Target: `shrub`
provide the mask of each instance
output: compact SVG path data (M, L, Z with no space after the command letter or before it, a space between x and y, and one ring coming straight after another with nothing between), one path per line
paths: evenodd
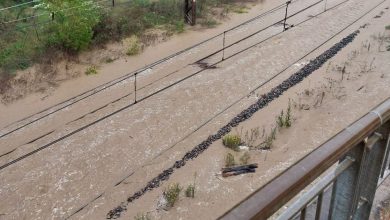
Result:
M186 197L194 198L195 196L195 186L196 176L196 172L194 175L194 182L191 184L189 184L185 192Z
M94 75L98 73L97 71L97 67L95 66L91 66L87 68L85 72L86 75Z
M244 165L248 164L248 162L250 158L250 156L248 152L246 152L239 158L241 159L239 159L242 165Z
M131 56L139 54L141 50L141 47L140 42L137 36L134 35L124 40L124 44L126 45L127 49L126 54L129 56Z
M384 28L387 30L390 30L390 25L388 25Z
M195 184L189 184L185 192L186 197L194 198L195 194Z
M231 167L236 165L234 157L231 153L228 153L225 158L225 167Z
M151 218L148 213L144 214L146 213L139 213L133 218L136 220L151 220Z
M277 117L277 121L276 122L279 128L287 127L291 127L292 123L291 116L291 105L290 100L288 106L285 116L283 109L281 112Z
M222 140L223 141L223 145L236 151L237 151L240 149L238 148L241 143L241 139L239 135L233 135L229 134L225 136L224 136Z
M200 22L201 26L207 27L208 28L212 28L218 25L218 23L215 19L207 17Z
M165 189L164 193L163 191L163 195L167 202L168 207L173 207L177 200L182 189L178 183L174 183L176 184L170 184L167 189Z
M44 0L39 7L47 11L55 11L55 19L49 25L49 31L51 34L46 35L46 42L48 46L62 47L67 50L78 51L85 49L90 45L93 35L93 29L99 22L102 14L99 6L92 1L68 0L59 1L49 0ZM67 8L72 8L72 13L70 14Z
M177 33L181 33L184 32L185 28L184 22L182 21L177 21L175 24L176 29L175 29Z

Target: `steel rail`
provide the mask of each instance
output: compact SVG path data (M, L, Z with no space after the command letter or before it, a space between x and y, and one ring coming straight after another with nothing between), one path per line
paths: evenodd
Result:
M23 118L17 121L7 125L3 128L6 128L12 125L28 119L35 116L40 114L53 108L64 104L68 102L71 102L51 112L37 118L27 123L26 123L0 135L0 139L10 134L27 126L40 120L57 112L70 106L95 94L105 90L119 83L132 77L136 74L152 68L173 58L184 53L205 43L215 39L218 37L222 36L223 32L210 38L200 42L187 48L170 55L164 58L154 62L142 68L136 70L123 76L116 79L110 81L99 86L84 92L78 95L68 99L55 105ZM255 17L234 27L228 30L232 30L240 26L248 24L250 22L263 17L279 9L281 5L278 6ZM77 99L81 96L85 96L79 99Z
M141 102L174 86L202 72L208 69L202 69L190 75L183 78L178 81L163 88L140 99L136 103L132 103L121 108L96 120L77 129L65 135L42 146L13 160L0 166L0 170L1 170L42 150L53 145L54 144L71 136L91 126L112 116ZM260 42L245 49L228 57L224 60L221 60L213 64L213 66L223 62L224 61L235 56L244 51L245 51L254 46L264 42L278 35L283 33L283 31L273 35ZM329 39L322 43L322 44L303 56L303 57L298 59L298 61L309 55L311 53L327 42L332 39L344 30L343 28L340 32L334 35ZM292 65L288 66L280 72L263 83L255 88L253 91L259 88L263 85L276 77ZM224 111L231 107L247 96L247 94L230 105ZM299 24L301 24L314 18L310 18ZM2 155L8 155L11 152L8 152ZM108 104L100 108L103 108L110 104ZM325 13L321 12L320 14ZM221 114L221 112L217 114ZM14 151L15 149L11 150Z

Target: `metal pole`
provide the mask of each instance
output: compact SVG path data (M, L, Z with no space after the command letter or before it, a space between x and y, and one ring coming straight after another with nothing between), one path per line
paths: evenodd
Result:
M192 0L192 7L191 5L192 9L191 7L192 12L191 10L192 17L191 22L192 22L191 24L193 27L196 23L196 0Z
M224 31L223 36L223 49L222 53L223 51L222 60L224 60L225 50L225 39L226 31Z
M327 9L327 0L325 0L325 6L324 11L328 10Z
M137 103L137 92L136 94L137 90L137 76L138 72L136 72L134 76L135 76L134 85L134 104Z
M285 29L282 31L286 31L286 23L288 12L288 7L291 2L292 1L287 1L286 4L286 8L284 22L283 28Z

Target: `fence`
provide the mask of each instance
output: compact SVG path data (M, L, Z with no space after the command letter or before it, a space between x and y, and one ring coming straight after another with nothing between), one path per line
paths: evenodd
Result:
M266 219L271 217L279 220L300 218L305 219L310 216L315 219L355 219L359 220L368 219L377 187L389 174L390 164L389 154L390 146L390 99L387 100L313 151L260 189L219 218L224 220L235 219ZM288 203L288 208L284 210L280 209ZM294 196L298 196L296 200L289 202ZM306 192L301 193L305 188ZM324 172L329 169L329 172Z

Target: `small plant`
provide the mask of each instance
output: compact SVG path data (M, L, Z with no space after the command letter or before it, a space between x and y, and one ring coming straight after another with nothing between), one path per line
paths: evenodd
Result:
M225 167L231 167L236 165L234 156L230 153L228 153L225 158Z
M235 6L237 7L233 7L233 12L236 13L240 14L244 13L248 13L247 9L249 9L245 6Z
M183 33L185 30L185 26L183 21L177 21L175 24L175 29L177 33Z
M124 44L125 44L127 48L126 55L131 56L139 54L141 51L141 45L139 40L137 36L134 35L124 40Z
M189 184L185 192L186 197L194 198L195 196L195 185L193 184Z
M241 139L239 135L235 135L229 134L225 136L224 136L222 140L223 141L223 145L236 151L239 151L239 146L241 143Z
M114 62L114 59L110 57L105 60L106 63L110 63Z
M86 75L96 75L98 73L97 68L96 66L91 66L87 68L85 72Z
M201 25L208 28L212 28L218 25L218 23L215 19L209 18L205 18L204 20L200 22Z
M270 131L272 132L268 135L266 135L265 140L262 144L263 145L262 149L267 150L271 149L273 145L273 141L276 140L276 135L277 127L275 127Z
M286 115L284 122L285 122L285 126L287 127L291 127L292 123L291 118L291 103L289 100L289 102Z
M134 218L134 220L151 220L151 218L148 213L144 214L146 213L138 213Z
M292 123L291 116L291 102L289 101L288 107L285 115L283 109L280 114L280 115L277 116L277 121L276 121L279 128L288 127L286 128L291 127Z
M284 127L285 122L284 121L284 111L282 110L280 114L279 116L278 114L277 121L278 127L280 128Z
M241 165L247 165L250 158L250 156L248 152L245 152L239 159L241 163Z
M185 192L186 197L193 198L195 197L195 186L196 176L196 172L194 175L194 182L191 184L189 184Z
M170 184L167 189L163 192L163 196L164 196L167 202L167 206L169 207L173 207L177 200L182 189L179 184L180 183L173 183L175 184Z
M386 26L385 27L386 30L390 30L390 25L388 25Z
M244 143L250 148L256 148L256 144L259 139L261 135L260 136L260 131L259 127L255 127L257 128L252 128L248 131L245 132L244 139Z

